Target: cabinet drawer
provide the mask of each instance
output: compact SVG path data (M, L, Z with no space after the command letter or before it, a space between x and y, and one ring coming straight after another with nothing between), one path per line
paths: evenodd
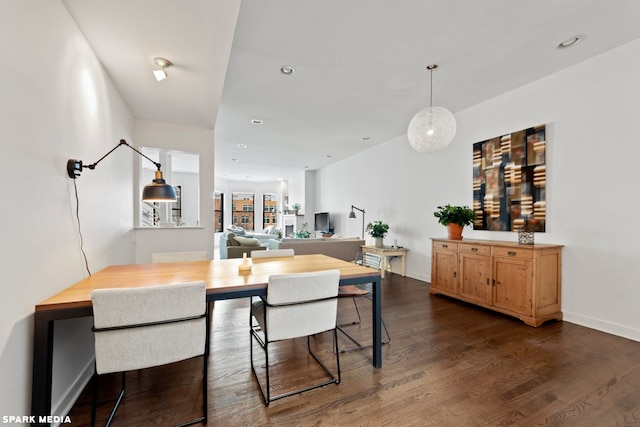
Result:
M489 256L491 253L491 247L486 245L466 244L459 244L459 252L462 253L469 254L484 255Z
M444 242L438 241L434 241L433 244L433 249L440 249L444 250L457 251L458 249L458 244L456 243Z
M493 255L496 256L513 258L524 259L530 260L533 259L533 249L514 247L493 247Z

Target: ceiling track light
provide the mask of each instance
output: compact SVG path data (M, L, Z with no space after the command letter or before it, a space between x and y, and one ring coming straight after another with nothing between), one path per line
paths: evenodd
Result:
M162 68L158 70L154 70L153 73L157 81L159 81L164 80L167 76L167 72L166 74L165 68L171 67L173 65L172 62L167 59L161 57L158 57L154 58L154 63L158 66Z
M430 106L419 111L411 120L408 127L407 136L410 144L416 151L423 152L433 152L445 148L453 139L457 130L455 116L446 108L432 105L433 93L433 70L437 68L437 63L426 67L430 72Z

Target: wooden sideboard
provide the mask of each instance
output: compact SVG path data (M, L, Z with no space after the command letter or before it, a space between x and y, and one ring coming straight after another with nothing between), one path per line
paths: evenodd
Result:
M548 320L561 320L561 245L543 244L525 245L509 242L486 240L453 240L432 238L432 260L430 293L445 295L519 318L526 324L536 327Z

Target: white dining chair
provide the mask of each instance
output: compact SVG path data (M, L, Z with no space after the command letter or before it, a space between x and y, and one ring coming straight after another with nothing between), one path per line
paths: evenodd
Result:
M250 339L251 367L267 407L270 402L330 384L339 384L341 379L339 353L335 351L335 361L337 373L331 371L311 349L310 336L327 332L332 332L334 347L338 345L336 324L337 312L337 298L340 274L337 269L317 272L273 275L269 278L266 296L252 303L250 311ZM289 391L283 391L279 385L272 386L271 369L271 349L275 342L286 340L291 340L299 337L306 337L308 352L324 371L326 380ZM261 383L254 361L253 347L254 339L264 351L266 384ZM278 363L286 363L286 358L281 356ZM279 390L280 394L273 396L273 390Z
M209 312L205 297L205 281L192 282L150 287L97 289L91 293L94 317L95 357L95 374L93 380L93 396L91 418L91 426L95 425L99 376L111 373L121 373L122 379L121 391L107 420L106 425L111 423L125 394L126 372L172 363L196 357L202 357L202 402L203 416L179 425L188 425L207 421L207 390L209 347Z

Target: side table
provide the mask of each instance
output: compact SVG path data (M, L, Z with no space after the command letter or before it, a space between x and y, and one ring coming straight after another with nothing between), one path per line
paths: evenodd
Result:
M401 257L401 275L405 277L406 265L406 256L407 248L389 246L377 247L373 245L362 245L362 254L369 253L380 255L382 259L381 272L381 277L385 278L385 271L393 272L391 264L387 257Z

